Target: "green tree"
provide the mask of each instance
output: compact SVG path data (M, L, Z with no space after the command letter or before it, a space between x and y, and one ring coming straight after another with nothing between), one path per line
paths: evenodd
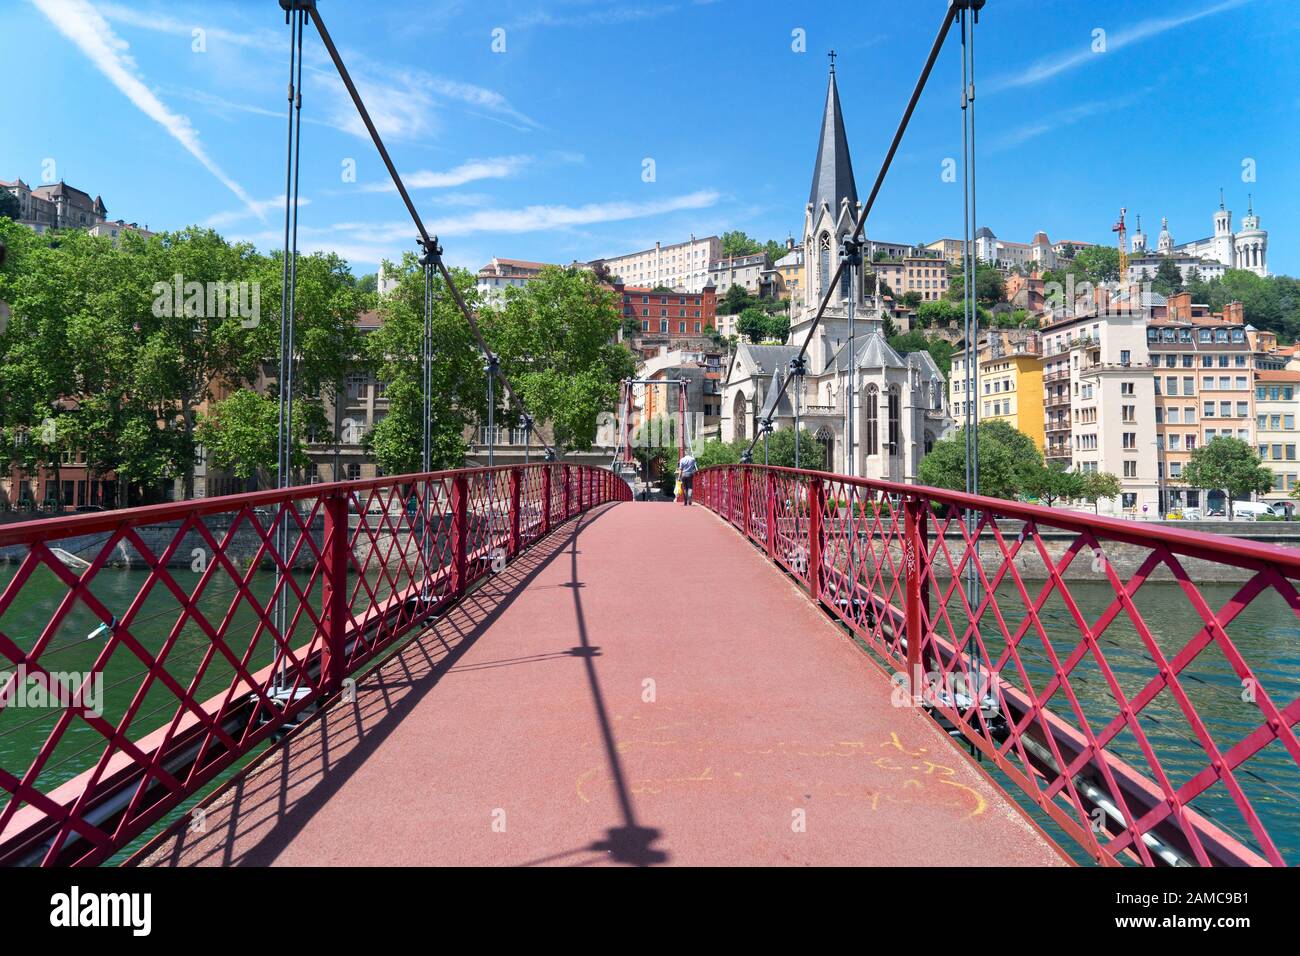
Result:
M743 310L736 325L739 332L755 344L760 343L767 336L768 328L768 318L764 310L754 307Z
M13 312L0 338L0 417L12 463L29 472L47 469L53 480L53 498L61 494L60 465L64 455L95 439L95 465L101 456L99 444L111 433L113 422L105 416L106 407L81 391L89 384L121 393L123 386L119 338L124 322L129 332L130 315L115 314L106 322L96 321L100 313L118 308L118 296L124 289L115 268L113 243L80 232L48 233L40 237L8 221L0 223L0 237L9 251L4 269L0 273L0 299L9 303Z
M1260 457L1248 443L1240 439L1229 437L1217 437L1193 451L1190 460L1183 470L1181 480L1190 486L1210 490L1221 490L1228 493L1228 517L1233 518L1233 502L1254 493L1264 493L1273 487L1273 472L1262 466Z
M0 217L5 217L16 220L20 217L21 211L21 206L19 201L15 195L4 188L0 188Z
M1029 488L1044 466L1042 456L1033 440L1003 421L981 422L978 426L978 446L979 494L1011 500ZM936 443L930 453L921 460L917 478L922 484L954 490L965 490L966 444L966 429L964 425L951 436Z
M788 313L775 313L766 316L764 322L764 337L784 344L790 336L790 319Z
M976 300L979 305L990 307L1005 300L1005 282L1001 273L996 266L982 262L977 262L975 282ZM964 276L960 271L951 278L945 295L950 301L961 302L964 286Z
M1155 276L1151 284L1153 291L1166 296L1183 290L1183 281L1182 274L1178 266L1170 256L1162 256Z
M1080 250L1073 258L1074 271L1081 271L1086 279L1094 283L1119 281L1120 277L1120 260L1118 248L1113 246L1093 245Z
M400 265L389 274L397 273L398 285L381 303L382 324L365 338L364 350L385 389L389 412L363 438L363 445L388 474L406 474L420 471L423 434L422 354L424 285L422 269L411 252L405 254ZM431 409L432 441L431 467L437 470L463 466L466 450L465 428L481 420L486 408L486 382L481 355L465 321L448 292L440 275L433 278L433 339L435 347ZM472 308L476 304L475 277L466 270L452 270L453 281Z
M750 295L743 285L733 284L717 303L718 314L737 315L756 304L756 299Z
M936 337L928 337L919 330L913 330L907 333L887 337L888 344L901 354L922 351L929 352L945 379L949 378L954 350L953 344L944 339Z
M614 295L587 270L548 267L524 287L507 289L504 308L487 320L484 333L490 347L501 357L501 367L536 421L550 423L555 441L561 448L585 450L593 446L599 415L616 404L620 381L635 374L635 361L628 349L615 341L621 310Z
M744 449L748 447L748 442L743 439L737 439L730 442L724 442L719 439L709 439L700 443L695 455L699 467L703 468L717 465L736 464L740 462L740 456Z
M916 324L922 328L947 328L952 321L960 323L963 319L963 312L960 306L949 300L939 299L920 303L916 308Z
M721 238L722 255L728 257L750 255L762 251L762 246L744 231L738 230L724 232Z
M265 282L272 271L250 244L231 245L213 230L194 228L157 235L130 250L140 283L155 297L148 310L138 317L140 344L130 385L132 395L158 411L159 430L176 434L161 436L160 445L174 450L175 458L169 463L168 472L181 478L184 498L193 497L197 445L194 434L200 407L212 397L213 385L223 382L233 386L255 383L267 347L260 343L279 335L262 326L279 325L278 277L269 296L264 283L259 291L256 314L241 318L237 311L213 308L220 303L206 294L211 289L230 288L228 284ZM175 294L176 275L181 277L180 302Z
M196 430L197 440L207 448L218 466L229 470L245 484L273 485L278 459L278 399L242 389L213 405L207 414L200 415ZM300 468L309 464L303 445L303 419L296 419L292 454L294 465Z
M792 428L775 428L768 438L767 452L769 465L784 467L796 467L795 448L796 442L795 433ZM814 470L826 470L825 446L818 442L807 429L801 428L798 435L799 461L798 467ZM753 459L757 464L764 461L764 442L762 438L755 444Z
M349 374L368 371L370 367L356 319L367 303L367 296L343 259L332 253L317 253L298 258L295 291L295 360L293 379L295 424L304 425L304 434L331 435L336 448L342 441L345 384ZM270 296L274 319L262 321L251 331L247 346L255 357L266 357L267 390L278 396L279 308L282 274L280 254L263 260L257 273L264 296ZM328 415L324 396L332 396L333 416Z
M1117 476L1111 473L1098 471L1085 473L1082 493L1082 497L1093 503L1096 512L1099 500L1103 498L1112 499L1119 496L1122 488L1120 480Z
M1035 470L1025 488L1028 493L1039 498L1049 507L1057 500L1072 500L1083 496L1085 483L1083 475L1069 469L1060 462L1054 461Z

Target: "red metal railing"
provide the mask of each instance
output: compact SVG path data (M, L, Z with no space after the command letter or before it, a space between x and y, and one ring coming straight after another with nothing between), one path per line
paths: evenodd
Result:
M602 502L632 499L627 485L608 470L544 463L309 486L0 526L0 551L12 572L0 596L0 863L89 864L105 860L251 750L337 693L350 675L563 521Z
M724 466L700 471L696 497L762 548L894 672L896 706L922 706L953 736L978 749L1098 863L1283 866L1300 856L1300 749L1294 728L1300 718L1299 597L1300 550L924 487L779 468Z

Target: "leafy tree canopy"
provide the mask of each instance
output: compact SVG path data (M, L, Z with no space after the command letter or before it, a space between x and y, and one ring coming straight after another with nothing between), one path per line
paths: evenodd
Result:
M1030 487L1043 467L1043 456L1031 438L1003 421L985 421L978 425L978 446L979 494L1011 500ZM922 484L953 490L965 490L966 444L966 429L964 425L951 436L936 443L931 452L921 459L917 478Z
M1192 487L1226 491L1228 495L1228 516L1233 516L1233 502L1255 493L1267 492L1273 485L1273 472L1262 466L1260 457L1248 443L1240 439L1220 436L1215 438L1193 451L1190 460L1184 468L1181 480Z

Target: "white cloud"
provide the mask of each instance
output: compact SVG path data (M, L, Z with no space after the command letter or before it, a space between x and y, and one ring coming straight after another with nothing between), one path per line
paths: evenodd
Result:
M640 219L680 211L711 207L719 201L720 194L709 189L655 201L615 201L574 206L560 205L542 205L511 209L481 210L425 221L429 232L443 238L497 233L518 234L570 229L593 224ZM322 227L300 227L300 246L305 250L333 250L352 261L375 262L377 253L394 258L401 250L412 248L413 226L407 219L377 222L341 222ZM268 230L255 234L231 237L265 246L281 242L282 234ZM456 252L454 244L448 256Z
M431 136L436 130L436 108L441 101L454 103L521 130L533 130L539 125L512 106L503 94L487 88L434 75L415 68L394 69L385 64L371 61L352 49L341 54L380 134L386 138L414 140ZM233 47L288 56L287 34L264 28L233 30L209 25L210 8L200 7L175 15L133 9L116 3L102 3L99 8L104 17L124 25L188 38L196 27L204 29L209 42L227 43ZM317 122L363 138L370 138L332 62L310 29L304 48L305 83L324 96L315 101L328 104L325 119L304 115L304 122ZM218 104L213 96L208 105L224 105L228 109L275 115L273 111L228 102Z
M1033 85L1119 50L1134 43L1156 36L1201 19L1242 6L1252 0L1225 0L1210 6L1169 16L1152 18L1122 29L1106 31L1106 53L1094 53L1090 45L1071 51L1061 51L1039 60L1020 73L996 77L988 82L985 90L990 93L1018 87Z
M444 172L424 170L401 174L403 181L409 189L426 189L454 187L481 180L507 178L532 161L532 157L523 155L471 160ZM366 184L363 188L370 192L393 192L397 189L390 180Z
M247 210L243 209L217 213L209 217L204 221L204 225L213 228L219 228L237 222L245 220L251 215L255 215L259 218L265 218L266 213L274 211L283 211L287 202L284 193L270 199L253 201L252 208ZM300 196L298 202L299 208L310 204L310 198Z
M585 204L581 206L542 205L510 210L485 210L458 217L449 217L428 223L430 231L441 236L464 235L483 232L521 233L641 218L689 209L701 209L716 204L720 196L716 191L702 190L685 195L651 202L635 202L621 201Z
M215 177L242 201L257 216L256 204L240 184L226 174L208 155L200 141L198 133L187 118L168 109L142 81L137 65L129 53L129 45L116 36L103 16L86 0L33 0L34 4L61 33L75 44L90 60L140 111L160 125Z
M431 137L437 130L438 106L450 102L521 131L529 131L539 126L533 120L513 108L502 94L483 87L435 76L418 69L395 70L372 63L354 52L344 56L355 85L380 135L386 139L418 140ZM308 65L305 83L310 81L316 94L315 102L325 102L331 125L364 139L369 139L369 134L332 63L327 61L320 65Z
M574 14L556 14L540 9L519 18L511 24L511 28L605 25L614 25L653 19L673 13L680 9L678 4L644 4L612 7Z
M1139 93L1132 93L1113 100L1087 102L1037 117L1035 121L993 136L989 145L990 152L997 152L1016 147L1030 140L1096 115L1110 113L1128 108L1153 91L1149 88Z
M97 7L101 15L108 20L129 26L179 36L192 37L194 29L202 29L207 39L235 45L267 50L287 50L287 41L278 37L275 32L267 29L234 31L213 26L200 15L185 21L163 13L134 9L117 4L100 2Z

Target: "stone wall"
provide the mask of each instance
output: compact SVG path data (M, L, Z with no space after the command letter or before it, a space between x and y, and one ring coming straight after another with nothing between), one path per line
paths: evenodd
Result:
M1105 580L1105 562L1111 565L1121 580L1127 580L1152 553L1150 547L1100 539L1100 555L1086 548L1074 558L1065 575L1065 580ZM1280 522L1169 522L1164 526L1254 541L1289 548L1300 548L1300 523ZM1193 581L1210 583L1245 581L1252 576L1252 571L1179 555L1178 561ZM1039 581L1048 578L1046 566L1032 541L1027 541L1015 558L1022 579ZM1038 535L1052 561L1059 561L1079 536L1074 532L1040 527ZM989 532L985 532L979 543L979 555L985 573L991 577L1003 565L1001 551ZM1005 521L997 524L1009 548L1021 529L1022 522ZM944 537L955 564L965 544L959 532L950 532ZM1174 581L1174 574L1163 563L1150 575L1153 581ZM940 559L935 566L936 577L948 577L948 561ZM1135 523L1138 532L1149 523Z

